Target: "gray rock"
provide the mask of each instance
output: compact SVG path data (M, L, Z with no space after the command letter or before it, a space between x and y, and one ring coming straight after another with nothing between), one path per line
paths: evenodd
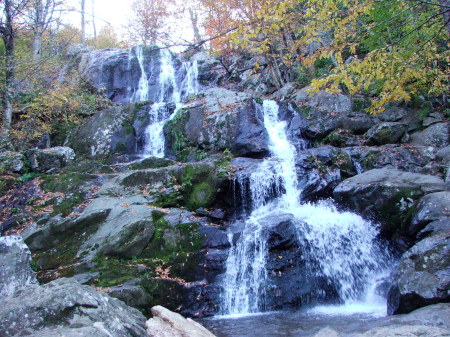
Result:
M378 115L378 117L381 121L386 122L397 122L401 120L407 116L408 115L408 111L406 109L397 107L393 107L388 109L387 109Z
M27 151L26 156L29 162L31 169L35 172L43 173L50 171L54 169L58 169L62 168L66 166L75 159L75 153L73 149L69 147L52 147L54 148L42 149L34 149Z
M396 279L396 283L389 292L388 299L388 314L408 313L418 308L428 305L441 302L448 302L450 298L450 233L446 232L423 239L416 244L402 256L398 269Z
M447 146L439 150L436 154L436 158L440 160L445 164L450 162L450 146Z
M421 198L415 209L409 226L407 232L411 237L414 236L430 222L435 221L447 219L447 221L450 221L450 192L438 192L429 194Z
M434 176L405 172L393 169L384 168L371 170L345 180L336 187L333 194L337 201L346 205L352 209L365 215L370 216L383 223L383 230L391 234L399 230L403 221L406 221L408 210L413 206L414 202L426 194L447 190L444 181Z
M147 309L151 304L153 300L144 290L139 284L140 280L131 280L121 285L113 287L107 289L107 294L112 297L116 298L122 301L126 304L132 307L137 308Z
M171 311L161 306L154 306L151 310L153 317L145 323L149 337L213 337L215 336L200 324L188 318L187 319L178 314Z
M35 275L30 266L31 260L31 253L27 246L24 243L22 238L18 236L8 236L0 238L0 302L5 298L11 295L16 291L31 284L36 284L37 282Z
M387 122L375 125L364 134L367 139L367 145L375 145L392 144L398 142L402 137L407 129L407 125L403 123L393 122Z
M330 113L350 113L352 110L352 104L350 98L344 95L338 94L332 94L324 91L320 91L315 94L311 94L306 91L310 88L307 87L302 89L295 94L295 102L300 105L306 104L308 106L312 108L317 108L318 110Z
M141 337L146 335L144 327L146 318L137 310L126 306L124 303L105 294L94 291L91 287L81 285L73 279L59 279L42 286L31 285L17 292L5 300L0 308L0 320L2 324L2 333L6 336L57 336L61 334L67 336L87 336Z
M418 239L420 240L428 236L431 236L442 233L450 232L450 218L444 218L444 219L436 221L434 221L428 224L425 228L421 230L417 236Z
M117 106L98 112L93 116L83 125L77 129L69 139L69 145L74 149L77 154L93 157L108 155L113 152L127 151L134 154L136 150L136 141L132 124L133 111L135 107L134 103L126 106Z
M448 123L438 123L430 126L422 131L416 132L411 135L410 143L414 145L430 146L439 147L446 147L449 143L449 130Z
M22 154L18 153L0 153L0 174L2 174L12 172L21 172L24 166L24 157Z

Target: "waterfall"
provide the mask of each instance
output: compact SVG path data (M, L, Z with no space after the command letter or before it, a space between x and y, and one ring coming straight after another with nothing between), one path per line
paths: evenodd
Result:
M198 93L199 89L198 78L198 65L196 61L192 62L182 62L180 67L177 67L174 59L171 53L168 49L159 49L159 72L157 84L157 92L153 93L149 84L151 73L148 72L143 46L137 46L135 52L141 73L137 89L130 97L130 102L138 102L147 101L151 99L155 100L149 112L149 124L145 131L144 140L145 142L143 156L164 157L165 143L163 129L165 124L182 106L180 103L184 100ZM177 108L171 113L166 103L177 103Z
M377 244L378 231L372 223L366 221L359 216L348 212L339 212L331 201L323 201L315 204L301 203L300 197L301 193L298 183L295 167L296 148L289 142L286 132L286 122L278 120L278 104L273 101L264 101L263 106L265 128L269 135L271 158L266 158L248 178L248 196L251 200L251 212L246 218L244 227L239 234L235 234L237 224L231 226L229 239L232 244L226 263L226 269L222 282L222 305L220 310L223 315L242 315L261 312L268 308L267 293L271 286L267 268L269 252L267 247L268 235L272 219L280 219L288 215L296 229L298 245L302 248L301 254L308 263L305 270L312 279L323 278L336 289L341 303L348 305L380 300L370 294L377 279L385 275L388 268L388 255Z

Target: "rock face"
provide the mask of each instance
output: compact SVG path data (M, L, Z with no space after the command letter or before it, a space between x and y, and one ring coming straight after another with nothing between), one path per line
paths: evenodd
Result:
M397 281L395 286L391 288L388 298L388 313L392 314L407 313L424 306L441 302L448 302L450 298L450 233L447 231L426 238L415 245L402 256L397 273Z
M383 230L391 234L400 229L399 226L405 221L407 212L419 198L426 194L445 190L446 188L444 181L434 176L406 172L386 168L371 170L345 180L336 187L334 191L334 196L336 200L367 216L375 217L384 223Z
M198 149L215 152L227 149L236 155L243 156L262 157L268 154L268 144L267 133L264 127L261 107L250 99L249 95L220 88L212 88L206 90L201 98L191 103L186 109L179 112L164 128L167 142L166 152L170 156L175 156L182 159L189 148L193 150Z
M138 310L126 306L123 302L96 291L88 286L84 286L71 279L59 279L42 286L31 285L15 293L2 303L0 310L0 319L2 323L2 335L7 336L51 336L55 335L74 336L93 336L97 337L112 336L123 337L127 336L134 337L141 337L147 335L144 328L145 318Z
M186 319L180 315L172 312L161 306L154 306L151 310L153 317L145 323L149 337L214 337L214 335L201 325L198 323L190 319Z
M15 292L31 284L36 284L37 282L35 275L30 266L31 260L31 253L27 246L24 243L22 238L18 236L8 236L0 238L0 302Z
M69 147L52 147L54 148L42 149L35 149L29 150L26 154L29 163L32 170L40 173L47 172L54 169L59 169L64 167L68 165L71 161L75 159L75 153L73 149Z
M386 122L384 123L378 124L374 126L366 132L365 136L367 139L367 145L375 145L392 144L398 142L404 134L407 128L406 124L395 122Z

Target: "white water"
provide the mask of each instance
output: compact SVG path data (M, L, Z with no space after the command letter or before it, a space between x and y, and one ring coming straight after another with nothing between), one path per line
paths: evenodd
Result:
M313 204L300 204L301 190L298 186L297 176L295 170L295 149L286 136L286 123L278 119L278 105L272 101L265 101L263 105L264 113L264 124L269 134L272 157L263 161L257 170L248 177L252 211L245 223L245 227L238 240L230 249L223 281L223 288L221 314L235 316L258 313L266 309L266 292L270 286L266 267L268 256L266 230L270 223L266 220L271 216L279 217L288 214L294 217L300 245L303 249L301 253L307 261L311 261L311 266L307 271L311 276L324 277L337 288L340 299L345 305L328 309L335 311L380 312L380 305L385 313L385 300L374 295L375 286L379 279L387 273L388 265L387 255L376 244L377 230L374 225L364 220L358 215L347 212L339 212L330 201ZM229 234L230 243L234 235ZM276 197L269 201L270 196Z
M164 157L165 143L163 130L165 123L171 119L181 107L180 102L198 93L199 85L197 80L198 76L198 67L197 62L183 62L181 65L183 72L181 81L177 81L177 73L172 55L168 49L160 49L160 69L158 81L158 85L157 102L154 103L149 111L149 115L150 123L146 129L144 138L145 142L143 154L145 156ZM147 74L145 64L144 47L139 45L136 49L136 57L140 66L141 74L137 89L130 98L130 102L138 102L150 100L150 93L149 78ZM177 107L171 114L166 103L176 103Z

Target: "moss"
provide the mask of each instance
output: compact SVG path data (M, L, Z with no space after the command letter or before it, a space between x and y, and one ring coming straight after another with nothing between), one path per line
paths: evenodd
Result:
M333 152L333 162L332 167L340 169L344 177L349 177L355 175L356 173L355 169L354 169L352 160L349 154L342 150L338 151Z
M371 152L370 152L361 160L361 164L362 166L365 170L369 170L375 168L378 160L378 156L379 152L373 151Z
M187 146L187 141L184 129L185 124L188 117L185 109L180 109L176 114L171 120L167 122L165 127L169 131L169 135L171 142L172 146L172 150L175 155L178 159Z
M211 184L207 182L202 183L194 186L186 203L186 207L191 210L195 210L201 207L207 207L211 205L212 201L214 201L215 194L215 190Z
M340 129L337 129L332 132L325 137L322 141L323 144L328 144L337 147L342 147L346 146L347 141L350 136L351 135L349 131L344 130Z

